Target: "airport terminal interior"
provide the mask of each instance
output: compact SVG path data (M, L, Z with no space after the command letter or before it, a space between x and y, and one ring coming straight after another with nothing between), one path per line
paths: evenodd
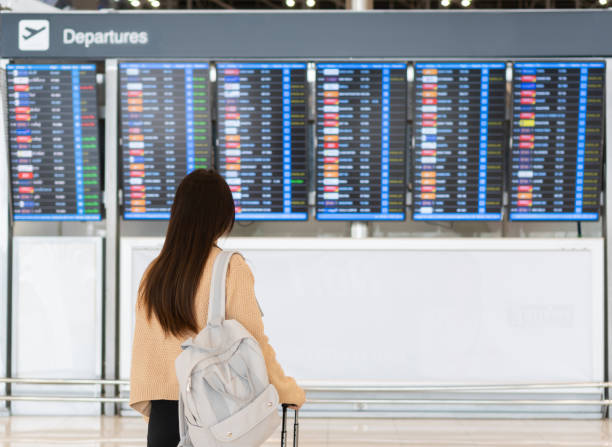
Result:
M0 447L147 446L147 421L128 404L138 288L145 271L162 250L177 186L188 173L211 168L221 175L231 191L236 219L232 234L219 240L220 248L241 251L251 269L266 333L282 367L306 391L306 403L299 409L299 427L289 410L286 445L319 446L519 447L600 447L612 445L610 418L611 325L609 302L612 192L607 193L607 149L612 143L612 12L603 0L0 0L0 231ZM279 446L285 436L279 427L263 446Z

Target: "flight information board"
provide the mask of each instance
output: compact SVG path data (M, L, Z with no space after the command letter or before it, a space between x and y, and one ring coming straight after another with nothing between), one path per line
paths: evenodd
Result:
M405 170L407 103L407 65L402 63L321 63L316 65L316 142L316 176L317 220L405 220Z
M307 220L307 201L306 166L307 83L305 63L217 63L217 119L219 130L219 142L217 167L228 183L234 198L237 220Z
M120 85L120 125L123 187L124 219L168 219L176 189L185 175L194 170L212 168L212 156L209 81L209 63L165 62L119 63Z
M13 213L13 219L17 221L28 220L101 220L101 192L98 137L98 120L95 66L91 64L57 65L35 64L28 65L10 64L6 66L8 93L8 117Z
M415 148L413 169L413 220L500 220L502 216L503 178L503 150L505 146L505 123L506 67L504 63L415 63Z
M601 181L604 107L604 86L605 66L603 62L518 62L514 64L513 89L513 112L511 166L511 220L597 220L599 216Z

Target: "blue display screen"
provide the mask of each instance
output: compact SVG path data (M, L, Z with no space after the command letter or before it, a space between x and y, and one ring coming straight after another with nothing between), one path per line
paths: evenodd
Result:
M415 98L414 102L415 132L415 149L413 155L413 220L500 220L502 216L503 182L503 167L505 140L505 121L506 65L502 63L416 63L415 68Z
M7 75L9 144L11 167L11 179L13 219L17 221L93 221L101 219L101 192L98 115L95 66L91 64L9 64L6 68Z
M605 77L605 63L593 62L519 62L514 64L512 107L511 183L510 220L595 220L599 218L601 184Z
M217 161L217 168L229 184L234 200L237 220L306 220L308 216L306 167L307 163L307 84L305 63L234 63L217 63L217 122L219 127Z
M181 180L194 169L213 168L212 137L209 84L209 63L200 62L120 62L119 69L121 160L124 219L168 219L176 190Z
M406 63L321 63L316 66L316 211L317 220L405 220L405 169L407 102Z

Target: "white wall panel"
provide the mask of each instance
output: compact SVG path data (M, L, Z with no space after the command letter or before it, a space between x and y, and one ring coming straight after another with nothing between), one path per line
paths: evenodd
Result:
M225 240L224 246L241 248L254 269L257 294L265 314L266 330L283 366L304 383L449 383L482 382L500 383L594 381L603 380L603 241L599 239L373 239L365 240L335 239L234 239ZM128 378L134 299L140 276L161 247L162 239L123 239L122 244L122 377Z
M13 266L13 376L27 378L65 378L92 379L100 378L101 371L102 293L102 239L97 237L15 237L14 241ZM98 414L99 404L79 403L75 404L14 402L12 406L13 414ZM91 386L77 387L23 386L13 387L15 394L94 395L96 388Z

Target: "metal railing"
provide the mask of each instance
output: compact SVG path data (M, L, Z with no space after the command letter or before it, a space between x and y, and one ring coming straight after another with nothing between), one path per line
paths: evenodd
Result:
M344 385L304 386L306 393L321 393L325 392L344 393L420 393L424 392L433 393L488 392L502 391L511 395L515 393L525 394L530 391L546 390L551 391L590 390L612 388L612 382L568 382L570 383L504 384L475 384L392 386L364 386ZM570 399L548 398L543 394L541 399L529 399L519 398L515 399L435 398L396 398L329 398L321 399L313 398L306 401L311 404L339 404L410 405L492 405L575 406L612 406L612 400L605 399L603 391L600 399ZM130 400L126 397L106 396L79 396L19 395L0 395L0 401L76 402L107 403L126 403ZM129 380L89 379L47 379L17 378L0 378L0 384L27 385L63 385L68 386L91 385L106 385L125 386L129 385Z
M129 380L91 379L55 379L33 378L6 378L0 377L0 384L25 385L61 385L68 386L91 385L114 385L118 386L125 385L129 385ZM6 395L0 395L0 401L21 401L44 402L78 402L101 403L126 403L130 400L128 398L108 396L64 396L30 395L26 396L18 395Z

